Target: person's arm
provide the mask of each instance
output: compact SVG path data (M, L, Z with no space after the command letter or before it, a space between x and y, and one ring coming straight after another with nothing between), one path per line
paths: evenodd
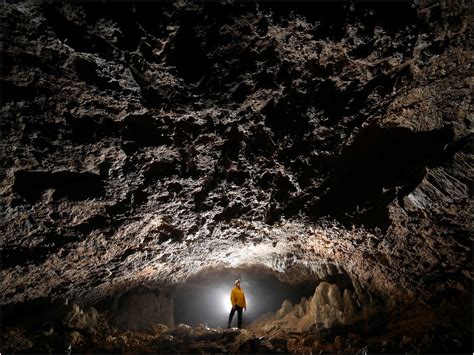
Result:
M231 300L232 307L233 309L235 308L236 300L237 300L236 297L235 291L236 290L232 289L230 298Z

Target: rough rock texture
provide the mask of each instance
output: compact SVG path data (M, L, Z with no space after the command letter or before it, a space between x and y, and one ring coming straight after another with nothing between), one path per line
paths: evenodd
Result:
M129 330L143 330L150 329L153 324L160 323L170 327L174 326L174 307L173 300L162 292L154 290L138 288L123 295L116 296L109 307L107 311L110 322L122 329Z
M135 352L146 353L173 353L182 352L186 353L243 352L288 352L287 344L289 339L282 337L271 337L259 336L246 330L230 329L223 330L210 328L204 325L193 327L181 324L171 329L162 324L157 324L148 331L125 331L115 330L104 333L95 332L91 334L82 335L79 331L70 329L65 335L54 331L49 334L42 335L43 345L36 348L45 351L53 349L63 351L102 353ZM9 338L5 338L5 348L9 351L24 351L30 349L33 344L31 340L25 337L21 330L13 329L8 331ZM38 337L33 338L37 341Z
M86 330L70 328L61 329L51 328L41 334L29 334L19 328L12 328L3 333L3 348L10 352L21 352L30 351L34 345L35 352L112 353L126 352L131 353L225 353L255 353L259 352L274 353L334 353L338 352L349 353L362 353L369 352L382 353L457 352L465 350L459 345L467 340L460 338L458 334L449 334L443 328L431 326L420 330L416 317L426 317L427 313L414 314L409 322L399 322L383 336L356 333L351 329L343 328L295 333L284 332L268 334L245 329L216 329L201 325L193 327L181 324L171 329L162 324L155 324L147 331L125 331L101 327ZM403 335L404 331L410 335Z
M206 267L245 267L257 264L272 269L288 281L325 279L331 273L348 273L355 284L383 298L438 303L447 297L472 296L471 156L472 19L462 1L431 2L427 0L412 4L260 4L97 4L25 3L1 5L2 50L1 165L0 171L2 268L0 278L0 304L7 305L43 298L67 298L90 302L144 283L165 284L184 281Z
M281 331L288 332L305 332L345 325L353 324L358 321L368 319L376 314L381 312L381 307L369 297L356 297L351 290L345 289L341 291L337 285L324 282L322 282L316 287L314 295L308 298L302 298L301 303L293 305L288 301L284 301L281 308L274 314L265 316L251 324L250 328L256 331L269 332Z

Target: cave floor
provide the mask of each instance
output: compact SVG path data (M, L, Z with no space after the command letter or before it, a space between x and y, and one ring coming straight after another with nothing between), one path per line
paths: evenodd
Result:
M469 343L469 337L458 334L454 336L446 335L443 325L431 318L429 314L417 312L397 321L381 325L361 323L327 329L316 329L302 333L288 332L277 329L270 332L261 332L252 324L241 329L235 328L211 328L204 324L193 326L182 324L172 327L161 324L153 325L149 330L120 330L114 327L110 328L106 323L96 329L57 329L47 326L40 331L25 331L19 328L8 328L2 333L4 350L8 352L34 352L97 353L251 353L259 352L270 353L364 353L368 352L383 353L412 353L429 352L456 348L462 353L464 345Z

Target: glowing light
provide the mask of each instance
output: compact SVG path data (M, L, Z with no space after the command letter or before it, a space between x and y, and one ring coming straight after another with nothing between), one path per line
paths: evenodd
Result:
M230 312L232 305L230 299L230 293L228 294L222 294L221 298L222 300L221 302L223 311L228 312Z

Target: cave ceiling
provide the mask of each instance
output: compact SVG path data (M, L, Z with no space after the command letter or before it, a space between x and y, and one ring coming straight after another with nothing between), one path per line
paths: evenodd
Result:
M461 8L450 2L431 5L422 0L416 7L408 3L385 5L300 5L290 9L283 4L101 4L23 3L2 5L2 29L1 186L2 265L0 287L2 305L49 297L96 299L144 283L170 284L182 282L208 268L267 267L288 283L322 279L341 272L378 295L425 301L445 292L468 292L472 278L471 190L472 164L470 127L472 74L468 61L473 49L469 36L472 23Z

